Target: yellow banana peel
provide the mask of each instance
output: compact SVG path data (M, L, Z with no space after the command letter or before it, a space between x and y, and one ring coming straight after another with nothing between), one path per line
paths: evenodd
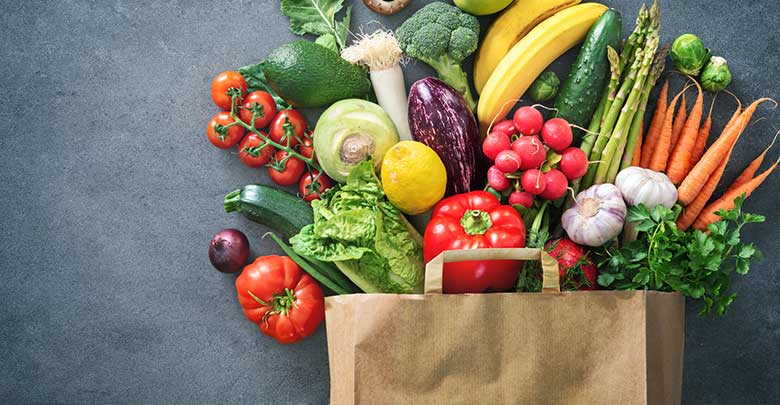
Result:
M477 114L483 137L492 121L499 122L511 110L516 100L520 98L540 74L558 57L582 41L591 27L608 8L604 5L596 3L587 3L565 8L536 26L522 39L516 43L498 65L486 83L478 103Z
M525 36L537 25L557 12L580 3L583 0L517 0L505 9L489 28L485 35L476 57L474 67L474 82L477 92L481 93L492 72L504 57L517 42Z

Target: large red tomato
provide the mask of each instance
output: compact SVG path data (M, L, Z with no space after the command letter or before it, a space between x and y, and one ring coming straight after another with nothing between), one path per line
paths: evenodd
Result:
M440 201L433 210L431 219L426 228L424 239L424 258L426 263L445 250L489 248L508 248L525 247L525 228L522 218L513 207L501 205L498 199L490 193L482 191L474 191L453 196ZM443 270L443 292L448 293L476 293L510 291L514 289L521 263L520 261L473 261L445 264Z
M566 237L561 239L550 241L545 244L545 250L553 257L557 260L559 266L560 288L565 291L580 290L594 290L598 289L597 278L598 280L598 271L596 266L593 262L585 253L584 249Z
M259 257L252 263L246 266L235 282L239 301L247 318L252 322L257 323L263 333L274 338L281 343L294 343L312 334L324 319L324 297L320 286L289 257L272 255Z

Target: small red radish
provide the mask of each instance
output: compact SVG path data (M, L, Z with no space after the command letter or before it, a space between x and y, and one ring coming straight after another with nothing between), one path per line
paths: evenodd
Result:
M500 131L508 135L512 135L518 133L512 120L504 120L497 123L492 127L492 131Z
M491 160L494 160L500 151L511 149L511 142L509 136L505 133L498 131L493 131L485 137L482 146L482 150L486 157Z
M531 169L524 172L521 177L521 185L523 190L533 195L539 195L544 191L546 187L546 183L544 180L544 174L540 170L536 169Z
M548 200L555 200L563 197L566 193L568 185L568 180L564 174L559 170L555 169L551 169L543 175L543 181L545 184L544 190L540 195L541 198Z
M582 177L586 174L588 167L588 159L584 152L580 148L574 147L568 147L561 154L561 159L558 164L560 169L569 180L577 179Z
M520 136L512 145L512 150L518 154L521 160L521 164L520 169L525 170L535 168L539 168L546 159L546 150L540 139L536 136Z
M554 118L545 122L541 130L542 138L546 145L550 147L553 150L560 153L571 145L573 137L571 128L569 124L565 119L559 118Z
M500 192L508 189L510 185L510 181L506 178L501 170L495 166L492 166L488 169L487 176L489 186L496 190Z
M525 106L520 108L514 113L513 118L514 126L519 133L523 135L536 135L541 131L544 120L542 114L536 108Z
M512 173L519 170L521 163L521 159L519 155L514 151L510 149L499 152L495 159L495 166L499 169L504 173Z
M530 208L534 202L534 196L528 192L522 191L516 191L511 193L508 199L510 205L520 205L526 208Z

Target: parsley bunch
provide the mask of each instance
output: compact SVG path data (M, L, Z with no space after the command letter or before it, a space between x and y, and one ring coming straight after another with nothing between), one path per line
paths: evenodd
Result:
M704 300L700 315L716 314L724 315L737 294L729 292L730 275L735 271L742 275L747 274L751 262L762 258L761 254L752 243L744 245L740 238L741 228L748 223L764 222L764 216L741 212L744 195L734 200L735 206L730 210L719 210L716 214L723 219L710 225L707 233L697 230L679 231L675 222L679 212L660 205L651 210L642 205L629 207L626 222L635 222L639 237L619 248L609 247L602 253L604 257L599 264L600 273L598 281L601 286L622 290L646 289L664 291L678 291L691 298Z

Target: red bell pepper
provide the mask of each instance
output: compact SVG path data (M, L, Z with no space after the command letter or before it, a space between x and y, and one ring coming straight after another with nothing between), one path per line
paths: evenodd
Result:
M523 247L525 243L525 226L520 215L513 207L501 205L498 199L492 194L482 191L474 191L468 193L458 194L440 201L433 210L431 219L426 228L424 239L424 258L426 263L445 250L488 248L508 248ZM476 293L510 291L514 289L521 263L517 261L469 261L445 264L443 270L443 292L448 293Z
M246 266L236 281L236 287L240 304L246 317L252 322L257 323L263 333L274 338L281 343L292 343L312 334L324 319L324 297L321 287L288 256L260 256L252 263Z

